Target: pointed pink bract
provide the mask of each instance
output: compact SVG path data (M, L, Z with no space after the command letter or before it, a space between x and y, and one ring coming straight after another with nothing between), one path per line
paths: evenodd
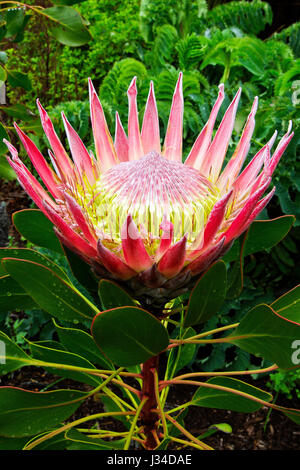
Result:
M96 153L99 163L100 168L102 172L110 168L117 163L117 156L114 147L112 139L107 124L101 103L92 83L91 79L89 79L90 107L92 125L95 144Z
M149 93L145 110L141 134L142 141L144 154L146 154L152 151L156 151L159 153L161 152L159 123L157 107L154 92L154 86L151 80Z
M173 97L169 119L164 143L163 150L163 155L169 160L182 162L182 142L183 120L183 109L184 105L183 100L182 77L182 72L180 72Z
M142 141L140 133L138 116L137 103L137 98L136 77L134 77L129 87L127 92L129 104L128 127L128 136L129 156L129 160L136 160L142 157L144 153L143 150Z
M147 269L152 266L153 262L146 250L142 240L135 224L131 216L128 216L122 228L121 234L122 238L122 245L124 257L125 260L128 265L137 272Z
M116 112L115 136L115 139L114 144L118 160L121 162L128 161L129 157L129 150L128 139L125 132L119 116L118 112Z

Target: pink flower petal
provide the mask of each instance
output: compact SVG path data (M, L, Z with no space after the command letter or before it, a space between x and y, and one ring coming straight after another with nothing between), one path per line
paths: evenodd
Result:
M239 232L238 231L237 237L247 230L248 228L251 224L256 218L259 214L264 209L271 199L275 193L276 187L274 187L257 205L248 219L246 223Z
M289 126L289 127L287 132L280 141L271 159L269 169L269 174L271 177L278 164L282 155L287 147L292 138L294 134L294 132L290 133L291 131L291 120Z
M136 275L136 272L133 270L112 252L103 245L99 239L97 249L98 247L98 255L101 262L106 269L114 275L124 280L126 280Z
M152 266L154 262L148 254L139 233L137 228L131 216L129 215L124 223L121 231L122 243L124 258L127 264L133 269L137 272L145 270Z
M224 159L226 154L229 142L231 137L237 109L241 93L241 87L236 94L233 100L229 106L225 114L213 140L209 148L201 166L201 172L206 176L210 178L214 181L216 181L218 177L223 164Z
M217 183L218 186L221 191L225 189L226 183L230 187L237 176L242 166L250 148L250 144L254 129L255 125L255 115L257 110L258 102L257 96L254 100L253 105L245 126L240 140L231 158L226 167L220 176Z
M113 143L112 138L109 131L103 109L97 94L92 83L91 79L89 79L90 108L92 125L95 144L96 153L97 157L100 167L101 173L113 166L117 163L117 156L114 147Z
M63 112L62 116L68 140L73 159L77 168L80 173L84 172L90 184L94 184L97 173L96 169L93 165L91 158L87 150L79 136L75 131L68 121Z
M129 104L128 129L128 134L129 156L129 160L136 160L142 157L144 154L140 132L139 126L137 104L137 98L136 77L134 77L129 87L127 92Z
M162 230L162 234L159 247L158 248L155 257L157 262L160 258L161 258L170 247L172 242L174 231L174 227L172 223L168 221L167 221L165 217L162 223L161 222L160 229Z
M216 259L220 257L224 247L225 241L225 237L222 237L217 243L209 246L205 251L201 253L201 255L186 266L185 271L191 271L192 275L195 275L200 273L207 269L213 262Z
M145 110L141 134L142 141L144 154L147 154L153 151L161 152L160 137L159 121L157 107L154 92L154 86L151 80L149 93Z
M175 89L172 102L168 124L163 148L163 155L169 160L182 162L182 142L183 120L183 114L184 104L183 100L182 79L182 72L180 72L178 80Z
M128 140L120 119L118 112L116 112L115 137L114 145L115 147L118 159L121 162L128 161L129 157L128 151L129 152Z
M261 169L266 159L268 159L270 155L269 145L267 144L261 148L257 154L255 155L251 161L239 176L233 184L235 191L238 192L243 191L251 185L254 181Z
M58 187L58 181L54 173L46 161L41 153L31 139L14 123L14 126L23 145L34 167L40 176L42 180L54 198L60 198L61 192Z
M38 99L37 104L39 111L43 128L45 133L54 152L61 175L65 179L68 175L70 178L73 173L73 164L68 156L66 151L60 141L54 129L54 127L47 113L41 105Z
M200 170L208 148L211 143L211 139L216 118L221 105L224 99L224 85L220 83L219 88L219 93L216 101L213 107L208 121L197 138L184 164Z
M210 214L204 230L204 234L203 247L207 247L214 238L219 229L220 226L224 218L225 213L228 202L231 196L233 191L231 190L221 199L214 205Z
M271 181L271 178L268 178L267 180L255 193L250 196L246 202L225 233L222 234L222 238L224 235L226 239L226 244L235 238L241 233L241 229L246 223L256 206L259 200L262 195L266 190Z
M18 180L21 185L31 198L37 206L47 217L47 213L44 207L44 202L47 201L49 205L55 205L46 192L35 178L22 163L19 159L14 161L7 157L8 162L17 175Z
M182 239L170 247L165 253L161 259L158 264L158 271L166 277L169 278L173 277L180 272L184 265L186 257L186 244L187 240L185 235Z
M91 229L81 208L77 203L69 194L65 192L64 197L67 202L67 204L74 219L80 229L87 240L92 246L96 246L97 240L93 230Z
M93 258L97 257L97 250L82 238L79 234L75 232L65 220L54 210L46 203L43 204L47 212L47 216L58 229L61 233L68 241L69 244L77 250L82 253L89 258Z

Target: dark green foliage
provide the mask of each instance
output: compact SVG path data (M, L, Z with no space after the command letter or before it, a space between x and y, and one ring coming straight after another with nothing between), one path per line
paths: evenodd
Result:
M255 35L264 30L265 26L272 23L272 11L269 3L258 0L254 0L250 2L245 1L235 1L222 5L217 6L210 11L208 13L205 19L205 24L209 27L216 26L222 29L230 27L237 27L246 33Z

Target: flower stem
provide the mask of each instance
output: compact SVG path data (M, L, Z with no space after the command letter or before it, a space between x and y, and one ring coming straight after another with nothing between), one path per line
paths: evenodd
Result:
M146 450L151 450L157 447L157 440L156 438L159 419L157 397L155 387L156 389L155 375L157 374L158 366L158 360L159 356L154 356L147 360L142 367L142 378L143 382L141 394L141 401L147 399L141 411L141 424L146 438L144 446Z

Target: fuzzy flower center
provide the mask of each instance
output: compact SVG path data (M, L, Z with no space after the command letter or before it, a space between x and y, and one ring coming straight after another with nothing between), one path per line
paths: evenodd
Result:
M184 235L187 235L188 242L192 243L200 232L214 204L218 198L218 191L212 184L196 170L181 163L168 160L158 153L153 151L138 160L123 162L111 168L102 174L95 186L92 207L94 221L102 238L119 244L121 228L129 213L132 216L149 248L159 240L162 234L161 225L164 220L173 223L174 229L174 243Z

